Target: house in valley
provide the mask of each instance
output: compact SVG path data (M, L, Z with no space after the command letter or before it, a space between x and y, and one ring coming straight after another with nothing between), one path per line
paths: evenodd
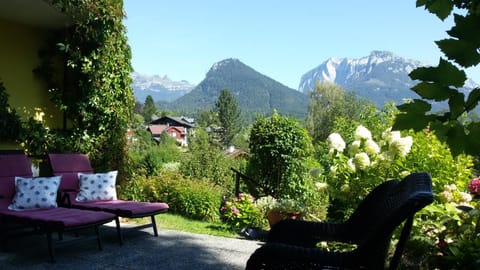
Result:
M178 117L164 116L155 120L154 120L149 124L148 129L152 135L155 140L159 141L161 137L161 134L165 133L176 140L181 146L188 146L188 136L192 134L195 126L192 119L187 118L183 117Z

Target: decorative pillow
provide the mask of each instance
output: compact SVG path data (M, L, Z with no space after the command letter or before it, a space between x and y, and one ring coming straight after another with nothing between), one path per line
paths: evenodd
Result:
M61 176L56 176L52 177L39 177L33 178L15 177L15 194L11 203L8 207L9 210L20 211L37 209L56 208L57 206L57 193L61 180Z
M117 198L116 190L115 185L116 183L117 171L113 171L106 173L102 173L90 174L78 173L80 190L79 191L76 198L76 201L80 202L100 200L116 200Z

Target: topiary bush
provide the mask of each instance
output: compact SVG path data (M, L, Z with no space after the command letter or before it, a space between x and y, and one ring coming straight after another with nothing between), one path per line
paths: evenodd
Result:
M311 202L314 191L313 180L309 173L309 169L307 165L307 161L313 154L313 146L310 138L306 130L300 126L296 120L291 118L281 116L275 112L270 118L259 118L253 125L250 136L250 158L247 167L247 175L253 176L257 183L249 183L249 191L253 196L266 195L270 195L276 198L289 198L297 200L307 205Z

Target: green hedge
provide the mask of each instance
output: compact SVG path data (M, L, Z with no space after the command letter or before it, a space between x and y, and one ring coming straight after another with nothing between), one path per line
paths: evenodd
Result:
M206 180L185 178L180 174L173 172L165 172L160 175L147 178L143 176L139 176L133 177L120 188L120 196L124 198L142 201L160 201L167 202L170 208L169 211L190 218L199 220L214 221L219 220L219 210L222 198L222 190Z

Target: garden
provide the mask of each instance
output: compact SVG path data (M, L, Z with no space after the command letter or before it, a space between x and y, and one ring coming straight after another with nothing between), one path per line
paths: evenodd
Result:
M65 116L71 126L70 130L50 130L39 113L24 123L9 105L4 85L0 82L0 97L2 122L1 139L15 139L29 155L43 155L47 152L75 151L89 154L97 171L119 168L118 190L120 198L147 201L168 201L171 213L186 219L206 222L235 234L250 233L253 228L266 232L278 219L297 218L306 220L339 222L347 220L357 206L374 187L390 179L400 179L414 172L428 172L432 178L435 201L416 214L411 235L400 266L407 269L480 269L480 187L478 151L480 147L480 124L472 113L480 98L480 88L473 89L467 96L459 91L467 79L463 69L480 63L478 34L478 1L417 1L417 5L423 6L443 20L457 8L465 11L465 15L455 15L455 26L448 32L451 38L436 42L448 60L442 58L436 67L418 68L409 75L420 83L412 89L423 99L411 100L402 105L388 104L381 110L334 85L318 84L311 92L306 119L294 119L274 112L268 116L257 116L253 123L239 124L236 100L229 98L229 91L223 91L215 107L196 116L199 121L187 148L178 146L168 135L155 142L145 127L145 120L139 113L131 114L132 97L129 75L132 70L129 62L130 54L121 22L123 15L121 4L112 4L107 1L88 2L84 9L69 1L52 1L79 21L70 32L52 41L51 50L46 52L41 64L41 74L49 87L49 97ZM61 54L68 64L66 72L72 79L67 88L86 97L73 102L61 83L52 80L51 60ZM230 145L241 147L248 155L231 158L224 151ZM428 101L449 103L447 112L430 113L431 106ZM251 181L242 181L237 195L234 170L245 174ZM224 127L223 135L209 133L207 128L213 124ZM126 142L125 131L126 126L135 132L135 136ZM346 248L342 246L322 244L322 248L333 250ZM392 238L392 244L399 240L397 231ZM88 49L80 44L91 44Z
M463 154L453 157L447 144L439 140L433 131L426 129L417 132L392 130L392 124L398 111L392 105L381 112L369 106L358 120L336 116L331 132L326 139L313 143L308 131L295 120L275 113L269 117L260 117L251 125L249 138L249 156L239 159L232 159L225 154L220 145L215 144L204 130L199 127L187 150L179 148L167 137L158 145L150 144L147 133L143 142L151 145L140 146L142 139L130 146L128 153L130 180L123 183L121 190L123 197L130 199L168 202L172 213L194 220L202 220L237 234L258 239L275 223L274 212L277 219L300 218L305 220L341 222L348 218L361 200L376 186L389 179L400 179L413 172L428 172L432 177L435 196L435 202L416 214L410 239L402 260L402 266L406 268L416 267L422 269L444 268L465 269L477 265L480 254L479 226L480 206L477 201L480 197L480 180L477 173L478 165L475 157ZM246 181L241 183L241 192L235 197L235 178L230 168L237 168L256 180L255 185ZM398 234L392 238L392 245L398 240ZM343 247L329 246L330 250Z

